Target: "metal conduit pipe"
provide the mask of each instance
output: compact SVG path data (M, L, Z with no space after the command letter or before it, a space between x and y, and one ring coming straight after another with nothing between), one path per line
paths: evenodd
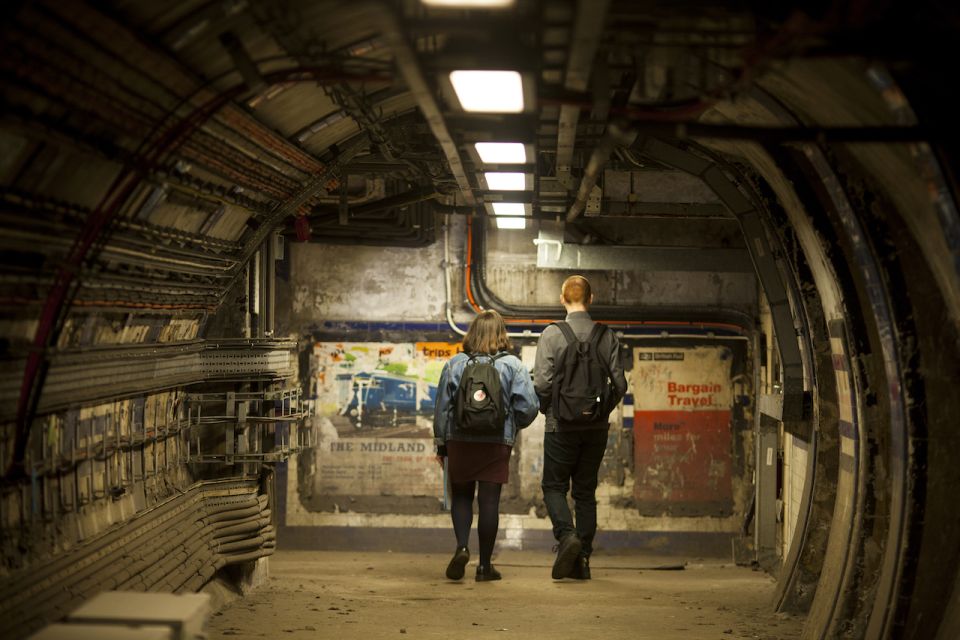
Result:
M509 325L517 326L508 316L512 315L527 315L534 318L561 318L560 313L552 309L534 308L517 309L504 304L487 292L480 279L475 283L476 291L487 307L486 301L492 297L495 302L490 307L496 309L506 316ZM457 325L453 317L452 287L450 281L449 222L449 213L445 218L444 241L444 279L446 296L445 301L447 323L454 332L462 336L466 334L466 330ZM679 337L696 339L700 338L750 340L747 336L740 335L732 336L720 336L713 334L709 336L692 334L660 333L653 335L649 333L637 334L628 328L621 330L622 335L649 338L675 338ZM540 322L534 330L529 329L522 331L507 331L510 338L533 338L538 336L548 321L540 320L524 321L533 323ZM737 317L734 324L742 329L743 318ZM603 307L598 306L594 309L601 309L603 313L610 313ZM616 321L609 323L613 326L617 326ZM697 325L693 322L688 324L692 327ZM706 325L707 330L714 328ZM719 310L725 312L729 310Z
M143 578L147 591L153 591L172 590L179 583L183 581L182 575L188 567L204 563L213 553L208 536L191 537L184 545L176 549L166 557L164 561ZM170 583L168 587L166 583Z
M219 554L226 554L248 549L252 547L259 548L264 546L271 540L264 536L258 536L255 538L248 538L240 541L228 543L217 544L214 551Z
M49 585L47 589L29 599L30 603L43 602L45 607L35 612L33 618L39 617L43 620L49 619L44 610L65 613L69 612L76 604L102 590L105 584L110 584L110 579L117 566L117 559L113 553L104 556L100 561L89 566L75 579L73 575L62 583L56 582ZM3 616L11 622L11 628L27 622L15 620L15 614L23 614L28 608L21 599L16 608L10 612L11 617ZM134 559L123 556L121 562L127 564ZM183 517L189 517L190 510L188 505L184 510Z
M171 550L188 543L193 538L197 537L197 532L205 532L203 524L195 520L188 523L180 522L166 539L125 571L126 579L122 584L122 588L135 588L137 584L149 585L156 581L154 573L168 565Z
M190 578L183 576L184 560L199 567L216 563L216 547L224 529L246 520L269 523L268 510L263 511L261 517L247 515L250 510L266 506L266 497L238 496L231 498L219 497L212 505L200 491L186 501L175 500L168 518L156 518L136 532L131 541L129 531L122 531L125 537L123 549L130 549L132 541L149 533L151 528L164 527L159 544L149 546L150 551L139 559L126 553L118 560L116 554L120 549L106 554L99 561L89 564L79 575L74 574L37 592L33 588L29 603L43 602L43 606L32 610L25 606L12 607L11 615L2 616L1 628L31 628L42 624L56 614L65 614L81 601L106 587L126 585L137 590L177 587ZM252 538L261 538L260 547L272 553L274 533L268 524ZM158 556L165 558L157 570L142 573L142 564ZM204 524L203 518L214 517L221 513L225 518L217 527ZM6 600L4 608L24 603ZM179 547L183 551L170 551ZM46 571L48 578L54 574Z
M65 580L52 580L58 574L69 568L75 567L78 562L71 554L65 554L63 558L49 566L38 570L36 574L28 576L17 576L9 582L7 587L0 592L0 601L5 605L16 604L20 599L45 600L52 597L52 593L63 588ZM163 506L159 507L157 512L148 522L149 526L133 536L127 543L127 545L157 529L175 524L190 515L190 509L200 497L196 495L195 499L174 509L162 511ZM109 552L97 562L93 562L70 574L71 583L76 583L114 561ZM101 544L94 544L91 548L78 550L91 557L112 546L119 547L116 538L120 535L114 534L109 536L113 540L108 540ZM45 583L49 583L45 590L38 591ZM31 583L33 586L24 586Z
M618 146L629 147L636 140L638 132L625 125L615 122L610 122L604 135L592 153L586 167L574 202L571 206L566 217L567 222L573 222L583 211L600 174L608 162L611 154Z
M236 534L232 535L224 536L216 538L218 544L227 544L248 538L248 536L244 534ZM276 534L272 526L268 526L261 530L261 535L275 540Z
M194 522L194 531L187 531L190 535L186 543L182 545L182 550L178 549L173 553L168 553L164 560L158 564L156 568L142 578L145 583L158 583L167 579L169 575L176 572L178 568L192 558L205 552L211 554L216 552L216 538L227 533L234 534L254 532L259 532L265 523L270 524L269 513L241 519L239 524L233 524L232 520L227 520L211 525L204 523L203 519L199 519ZM230 515L228 511L220 515Z
M482 276L486 249L486 240L481 221L474 220L473 224L478 225L470 236L468 248L475 264L470 269L469 283L472 292L482 306L500 311L510 323L510 317L542 319L543 325L566 316L560 307L523 307L506 304L489 291ZM741 332L753 331L754 320L748 313L730 308L712 308L672 306L656 311L656 317L649 319L655 323L661 320L666 327L678 323L695 329L702 321L705 330L718 329L724 324L730 325L729 330L735 329ZM610 325L616 326L619 319L626 323L647 321L639 312L631 308L609 305L591 305L593 316L607 320Z
M455 322L452 313L452 299L450 275L450 269L451 265L450 261L449 240L449 230L450 214L444 214L444 258L443 265L445 292L445 314L448 324L453 331L461 336L465 336L467 332L459 327Z

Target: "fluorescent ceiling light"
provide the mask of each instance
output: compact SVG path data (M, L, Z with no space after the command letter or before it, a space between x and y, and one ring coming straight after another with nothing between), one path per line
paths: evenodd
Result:
M526 189L526 174L519 172L485 172L484 177L490 190L502 190L521 191Z
M496 217L496 224L498 229L525 229L525 218L519 217Z
M525 216L525 208L523 203L509 202L496 202L492 204L495 215L500 216Z
M492 206L496 219L497 227L501 229L524 229L526 225L526 221L524 217L526 211L526 207L523 203L509 202L494 202Z
M526 162L526 154L524 145L522 143L500 142L479 142L474 145L477 152L480 157L482 162L490 164L521 164Z
M424 5L436 7L463 8L504 8L512 6L515 0L421 0Z
M519 73L515 71L467 70L458 70L450 73L450 81L464 110L470 112L511 113L521 113L524 108L522 81Z

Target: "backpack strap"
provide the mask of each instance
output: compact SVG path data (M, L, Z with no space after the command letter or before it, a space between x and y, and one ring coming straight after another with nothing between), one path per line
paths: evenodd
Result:
M485 357L490 358L492 364L494 362L500 358L506 356L510 354L506 352L499 352L496 354L488 354L484 353L466 354L470 362L472 362L476 359L481 357Z
M572 329L568 323L564 321L559 321L553 324L559 328L565 337L568 344L574 344L580 342Z
M595 347L599 347L599 342L608 327L600 322L595 322L595 323L586 341L592 343Z
M611 368L605 358L602 357L599 349L600 341L608 329L608 327L600 322L596 322L593 327L587 341L591 343L598 360L601 364L606 372L608 377L612 378L612 373Z

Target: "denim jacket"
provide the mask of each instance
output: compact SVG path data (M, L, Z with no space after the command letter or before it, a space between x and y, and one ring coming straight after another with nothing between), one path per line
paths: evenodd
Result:
M539 410L539 404L529 371L517 357L511 354L504 355L494 361L494 366L499 373L503 395L504 405L507 409L504 431L502 436L485 436L457 433L454 423L454 399L464 369L469 361L469 357L463 353L458 353L445 364L440 377L437 390L434 421L435 443L439 446L450 440L482 442L498 442L510 445L514 444L518 431L533 422ZM484 358L481 355L474 358Z

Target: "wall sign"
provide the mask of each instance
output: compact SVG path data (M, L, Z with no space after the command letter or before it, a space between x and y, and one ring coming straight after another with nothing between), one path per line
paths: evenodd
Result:
M730 378L732 355L727 347L669 348L636 348L633 376L634 404L634 444L635 476L634 497L640 512L646 515L729 515L732 511L731 452L732 446L731 419L733 395Z
M460 344L443 342L381 343L316 342L313 349L314 387L318 418L323 419L316 455L314 492L320 495L378 496L441 496L442 492L439 467L435 462L432 427L437 385L443 365L460 350Z

